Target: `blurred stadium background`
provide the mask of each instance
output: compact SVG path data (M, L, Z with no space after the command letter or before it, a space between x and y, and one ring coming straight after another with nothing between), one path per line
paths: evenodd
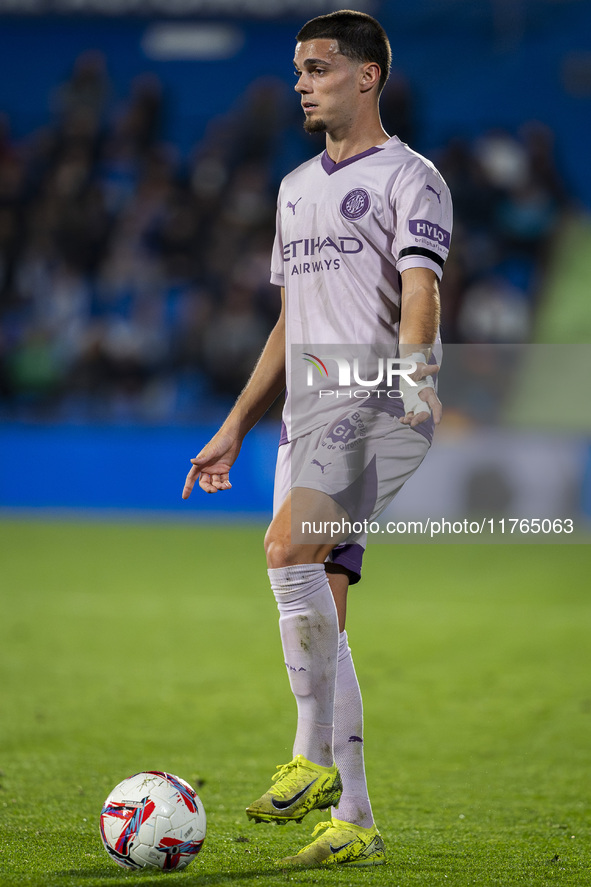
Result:
M251 437L236 468L232 496L204 497L181 506L180 491L188 461L222 420L248 375L278 312L278 294L267 279L280 177L323 147L323 140L304 135L292 75L293 36L307 18L348 4L299 0L0 0L0 508L81 508L265 514L270 508L278 409ZM446 480L436 503L458 515L471 504L513 510L524 499L554 517L591 515L589 372L591 244L591 3L586 0L451 0L358 0L353 6L378 16L392 39L395 66L382 103L384 126L437 163L453 193L456 215L453 244L442 287L444 341L465 347L471 376L484 376L481 387L449 386L441 438ZM539 358L526 357L525 386L543 377L525 433L549 435L533 459L539 467L526 484L515 392L507 396L504 344L518 349L532 344ZM559 409L565 385L539 367L576 354L575 373L584 384L573 409ZM546 502L532 496L550 475L556 480ZM503 476L510 477L504 498L498 495Z

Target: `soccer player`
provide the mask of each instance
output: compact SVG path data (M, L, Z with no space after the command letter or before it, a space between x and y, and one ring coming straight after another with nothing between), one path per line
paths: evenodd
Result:
M391 49L382 26L368 14L345 10L313 18L298 33L293 65L307 132L326 132L326 150L285 177L279 192L271 280L282 288L282 311L248 383L219 431L192 462L182 497L187 498L196 482L208 494L230 489L229 473L245 436L285 388L286 395L275 482L274 515L265 538L268 573L277 604L284 657L298 714L292 761L278 768L269 790L247 808L248 817L258 822L299 822L310 810L332 808L330 821L318 823L310 843L281 865L371 865L385 862L384 844L373 819L364 770L362 701L345 629L348 588L360 578L366 535L351 528L351 522L377 516L422 462L442 411L433 380L439 368L432 353L439 340L439 281L449 247L452 218L449 190L434 166L381 127L378 98L390 72ZM399 376L380 388L379 372L359 390L346 389L347 380L368 380L371 362L384 371L389 357L401 360ZM316 532L317 521L342 521L342 531ZM299 533L303 517L315 523L313 532Z

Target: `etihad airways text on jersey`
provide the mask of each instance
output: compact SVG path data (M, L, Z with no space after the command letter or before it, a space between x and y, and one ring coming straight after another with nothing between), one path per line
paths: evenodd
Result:
M355 254L361 252L363 248L363 244L359 239L349 236L338 236L336 242L330 235L323 238L306 238L292 241L284 245L283 250L283 257L285 262L289 261L293 258L309 257L318 255L324 250L331 249L340 254Z

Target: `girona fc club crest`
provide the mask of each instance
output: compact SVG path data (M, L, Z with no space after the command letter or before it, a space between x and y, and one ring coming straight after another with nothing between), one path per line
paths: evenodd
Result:
M362 414L359 410L354 410L353 412L343 415L335 421L324 435L320 445L328 451L335 450L349 450L357 448L366 436L368 432L368 428Z
M340 207L340 211L343 217L348 220L356 221L365 216L369 209L371 204L370 196L366 190L362 188L356 188L346 194L341 203Z

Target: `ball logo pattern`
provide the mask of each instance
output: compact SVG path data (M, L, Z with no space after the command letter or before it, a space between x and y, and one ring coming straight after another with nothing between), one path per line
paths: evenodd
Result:
M162 771L144 771L124 780L115 787L104 803L100 818L100 833L105 848L113 860L120 866L131 869L154 868L170 871L184 869L200 852L206 833L206 815L201 801L191 786L179 777Z

